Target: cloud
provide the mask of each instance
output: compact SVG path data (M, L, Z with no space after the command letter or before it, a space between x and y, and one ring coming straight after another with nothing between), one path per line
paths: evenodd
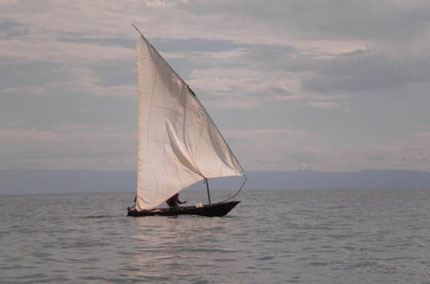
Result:
M117 84L112 86L103 84L103 78L93 71L88 69L76 68L78 69L73 70L75 77L74 79L64 83L63 85L73 93L83 93L90 94L94 96L127 97L136 97L137 90L135 85L122 85Z
M40 86L26 86L22 87L16 87L4 89L3 92L7 94L17 94L34 95L38 95L42 94L46 92L46 89Z
M230 143L233 150L236 154L244 168L256 170L283 170L292 167L291 162L287 157L289 152L294 152L293 149L309 140L310 134L302 130L294 129L257 129L245 130L223 129L222 132Z
M279 72L268 73L254 70L244 69L231 69L213 68L211 69L199 69L193 70L188 81L190 86L205 95L205 103L212 106L223 108L254 108L268 101L275 100L295 100L301 98L297 91L300 87L300 81L297 73Z
M0 129L0 140L10 146L6 149L0 146L0 154L2 158L0 169L17 168L31 168L35 169L52 168L81 169L118 170L134 170L135 164L136 134L136 130L113 127L88 126L60 124L53 130L23 129Z
M127 131L111 127L95 127L76 125L56 125L57 131L52 131L33 129L0 129L0 139L17 140L25 140L29 142L67 142L71 143L94 142L98 140L108 140L113 139L124 140L130 140L133 135L130 135L130 132L135 132L128 129Z
M328 109L337 109L339 107L339 103L333 102L310 102L307 104L313 108Z
M281 19L288 18L288 13L296 13L287 9L288 5L280 5L278 12L270 8L274 21L260 21L258 13L248 14L248 6L260 7L261 3L257 2L251 3L240 1L232 1L236 7L232 7L231 3L223 1L205 1L205 3L198 1L129 1L119 2L93 1L89 4L85 1L75 1L68 3L66 8L62 3L46 1L40 1L37 5L27 2L21 2L17 5L9 4L3 4L4 18L11 22L18 23L26 26L30 33L39 33L43 36L57 35L65 33L70 34L79 34L83 37L105 38L110 37L132 37L130 22L137 23L150 38L155 35L162 38L183 39L192 39L223 40L253 44L258 43L268 45L277 44L295 46L313 51L323 48L326 52L331 49L335 52L357 49L357 45L353 40L310 40L303 37L298 37L299 33L290 33L288 29L282 28L292 24ZM266 3L262 9L268 11ZM359 43L358 47L362 47L363 43ZM283 14L283 17L279 17L279 13ZM235 9L237 13L231 14Z
M252 129L248 130L230 129L223 129L222 132L227 137L238 139L261 138L267 139L286 138L290 137L299 138L306 138L310 135L302 130L292 129Z
M149 1L145 1L145 3L148 7L161 8L170 8L175 7L179 4L184 3L184 4L188 3L188 0L171 0L167 1L159 0L147 0Z
M307 169L327 171L362 170L365 163L369 168L380 169L396 169L407 168L413 170L430 170L430 156L428 149L430 142L430 133L427 126L420 126L413 131L397 139L386 142L374 142L367 145L333 145L333 141L326 145L315 143L315 133L311 133L298 129L261 129L245 130L223 129L222 131L245 169L262 170L292 170Z
M236 59L242 56L247 54L249 50L242 48L237 48L232 50L213 52L200 52L198 53L199 57L204 59L205 57L208 58L218 60L229 60Z
M296 35L300 35L304 38L336 38L343 39L347 38L364 39L398 39L404 37L413 37L426 22L429 9L428 3L424 1L394 1L388 0L376 1L339 1L335 0L321 1L316 0L306 1L295 0L289 1L270 1L270 4L258 0L246 1L246 6L243 1L201 1L196 2L191 8L203 14L208 13L212 14L227 13L234 17L247 17L254 18L268 25L286 27Z
M30 62L39 61L57 63L80 64L86 64L97 61L106 60L111 60L128 59L134 56L134 52L132 49L114 46L109 46L94 44L89 44L69 42L65 42L49 39L27 39L16 39L2 40L0 43L0 59L5 63Z
M406 141L403 141L403 144L409 144L405 142L407 141L413 141L413 144L418 145L425 147L426 147L430 146L430 125L417 125L414 130L407 133Z
M430 82L429 77L425 75L430 71L430 58L426 56L418 58L417 57L399 58L390 57L382 54L361 54L347 57L339 57L320 63L313 74L309 76L303 82L303 87L310 91L322 93L328 93L334 91L345 91L350 93L364 91L368 91L386 89L392 89L399 86L418 83L426 83Z
M123 155L114 143L120 137L108 136L111 130L128 137L133 134L120 131L135 126L135 77L136 69L134 49L136 34L130 24L135 23L192 87L203 102L230 129L226 133L248 169L286 169L309 168L325 170L393 167L427 169L428 130L413 127L430 123L427 113L430 61L427 54L430 47L430 6L427 1L356 1L318 0L259 1L255 0L131 1L72 1L0 1L0 87L0 125L3 137L0 149L8 149L8 166L54 167L115 168L115 154L121 166L134 168L134 152ZM58 130L57 123L75 125L67 131ZM77 127L78 124L90 125L92 130Z

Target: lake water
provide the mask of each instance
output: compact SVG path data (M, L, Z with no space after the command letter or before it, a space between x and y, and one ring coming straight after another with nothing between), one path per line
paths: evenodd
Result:
M129 193L69 194L0 196L0 283L7 283L193 283L430 283L430 190L343 190L245 191L239 197L243 201L224 218L213 218L188 216L172 217L126 217L126 209L135 196ZM206 200L204 192L197 194L190 192L182 195L189 203ZM211 200L220 200L231 192L214 192Z

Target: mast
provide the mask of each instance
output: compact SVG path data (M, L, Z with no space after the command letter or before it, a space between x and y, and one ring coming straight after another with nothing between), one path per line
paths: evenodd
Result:
M205 178L205 181L207 192L209 204L211 204L211 199L210 195L209 186L207 178Z

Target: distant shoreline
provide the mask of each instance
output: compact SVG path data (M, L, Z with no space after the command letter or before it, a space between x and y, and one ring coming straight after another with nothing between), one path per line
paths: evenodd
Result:
M365 170L354 172L325 172L302 170L300 171L274 172L247 172L248 180L245 189L251 190L258 189L288 190L293 189L430 189L430 172L401 170ZM136 173L132 171L102 171L80 170L0 170L0 194L28 194L51 193L83 193L87 192L96 193L103 193L134 192L136 187ZM242 177L236 177L222 179L210 180L211 186L215 189L227 190L238 188L242 181ZM192 187L202 187L198 183Z

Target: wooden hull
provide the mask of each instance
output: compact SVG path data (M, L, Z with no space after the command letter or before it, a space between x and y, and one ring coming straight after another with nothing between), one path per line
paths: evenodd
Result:
M144 210L145 211L129 210L128 212L128 216L138 217L151 216L166 216L189 215L197 215L209 217L220 217L224 216L234 208L241 201L231 201L229 202L223 202L211 204L207 204L202 207L191 206L174 208L163 208L151 210L150 211Z

